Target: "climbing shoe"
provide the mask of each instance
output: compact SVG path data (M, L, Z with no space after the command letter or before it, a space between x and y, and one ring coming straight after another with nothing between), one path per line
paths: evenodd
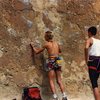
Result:
M59 100L59 98L57 97L55 98L52 99L54 100Z

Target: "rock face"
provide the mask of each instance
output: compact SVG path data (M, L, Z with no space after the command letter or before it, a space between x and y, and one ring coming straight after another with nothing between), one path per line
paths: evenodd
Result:
M50 100L51 96L51 92L49 86L47 75L47 73L44 69L44 62L46 57L46 53L45 52L38 55L35 55L31 48L30 43L32 40L39 48L44 42L44 32L48 29L52 30L55 36L55 40L62 45L62 55L64 59L63 64L62 73L62 77L63 81L67 94L70 99L71 100L75 100L74 98L81 100L84 100L85 96L87 100L93 100L93 96L92 94L90 80L89 81L87 70L84 59L84 44L85 40L87 37L86 31L88 27L93 25L97 26L98 30L100 30L100 1L98 0L0 0L0 100L11 100L15 98L18 100L21 100L22 90L24 86L36 86L40 87L41 91L41 94L44 99L42 100ZM57 91L60 96L60 93L58 88L57 87ZM99 33L97 37L100 37Z

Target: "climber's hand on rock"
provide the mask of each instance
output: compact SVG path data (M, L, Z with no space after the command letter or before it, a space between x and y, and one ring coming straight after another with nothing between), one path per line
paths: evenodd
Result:
M29 44L33 47L34 47L34 43L32 42Z

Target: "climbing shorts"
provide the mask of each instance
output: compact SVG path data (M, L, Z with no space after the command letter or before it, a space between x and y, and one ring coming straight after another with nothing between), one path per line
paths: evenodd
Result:
M47 71L53 70L57 71L61 71L62 62L62 58L60 57L51 57L47 59L46 62L46 66L48 70Z

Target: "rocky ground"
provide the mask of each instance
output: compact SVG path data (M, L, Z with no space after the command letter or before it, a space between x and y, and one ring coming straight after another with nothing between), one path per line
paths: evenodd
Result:
M24 86L39 86L41 89L41 93L44 99L45 100L49 100L51 97L51 93L48 82L47 73L45 70L44 63L45 59L47 56L46 52L42 53L38 55L35 55L30 45L30 41L35 43L37 47L41 47L44 42L44 32L49 29L53 32L55 36L55 40L62 46L62 55L64 59L63 62L62 73L62 77L64 85L66 89L66 93L67 93L70 100L93 100L93 96L90 81L88 77L88 74L87 67L84 60L84 46L85 40L87 37L87 30L89 26L95 25L98 29L98 34L100 29L100 1L98 0L25 0L0 0L0 100L11 100L15 98L18 100L21 100L22 91ZM60 92L58 88L57 89L57 93L59 93ZM98 35L96 36L100 37L99 33Z

